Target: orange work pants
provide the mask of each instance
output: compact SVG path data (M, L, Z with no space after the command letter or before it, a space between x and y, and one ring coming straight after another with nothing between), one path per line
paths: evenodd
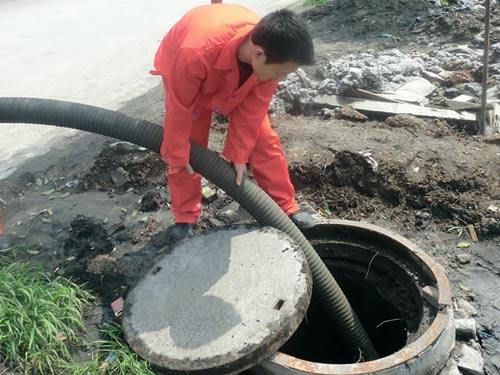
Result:
M258 184L283 210L286 214L290 214L298 210L298 206L295 200L295 191L289 176L287 163L278 135L272 130L268 116L266 116L260 130L260 134L249 160L255 178ZM196 223L201 213L201 200L202 196L201 183L201 176L196 173L190 175L184 167L169 167L167 172L173 213L177 223ZM191 140L200 145L207 146L211 121L211 112L207 110L198 108L192 125Z

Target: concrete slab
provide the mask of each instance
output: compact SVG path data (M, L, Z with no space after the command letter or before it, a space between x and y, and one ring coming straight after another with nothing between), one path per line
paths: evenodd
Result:
M288 236L274 228L250 226L237 226L211 232L184 240L175 246L172 251L159 261L126 297L123 325L126 340L139 355L155 366L173 373L228 374L237 372L256 364L276 351L294 332L303 318L309 305L312 287L312 279L304 255Z

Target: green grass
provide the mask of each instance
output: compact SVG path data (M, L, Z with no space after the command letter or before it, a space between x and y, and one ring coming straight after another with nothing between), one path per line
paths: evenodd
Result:
M0 356L5 365L22 373L55 374L59 368L71 359L71 346L82 343L81 334L84 328L82 312L84 306L91 300L92 296L81 287L62 277L52 277L48 274L27 264L9 261L4 257L0 257Z
M91 349L93 353L91 360L87 362L68 364L66 368L68 374L77 375L86 375L90 374L103 375L127 375L131 374L138 375L154 375L156 374L151 368L148 363L143 360L134 352L130 348L121 338L121 327L116 324L109 324L104 327L103 334L107 339L97 341L91 344Z
M85 330L82 313L85 305L90 303L92 296L82 287L63 277L55 277L32 266L12 259L31 249L27 247L16 249L16 253L12 252L8 255L0 255L0 362L18 374L119 375L155 375L149 364L140 358L122 339L120 326L116 324L106 324L101 334L104 339L88 344L81 338ZM84 349L93 354L88 362L74 362L73 353L75 348Z

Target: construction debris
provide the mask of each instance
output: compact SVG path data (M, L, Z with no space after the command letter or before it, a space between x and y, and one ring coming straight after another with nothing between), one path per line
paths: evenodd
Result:
M462 343L458 343L456 347L454 352L455 360L457 361L458 367L463 373L470 375L483 375L484 362L483 358L480 352Z
M475 319L469 318L465 318L467 319L455 319L456 335L457 339L461 339L466 340L475 338L477 332Z
M390 115L401 114L407 114L419 117L430 117L439 118L447 120L456 120L466 122L476 122L476 115L472 113L466 112L461 113L453 110L427 107L406 103L394 103L362 99L348 98L335 95L329 96L317 96L314 100L318 107L334 107L351 106L355 109L363 113Z
M346 115L343 107L350 107L368 117L375 115L388 116L402 114L471 123L476 123L480 108L479 99L481 92L478 73L481 66L481 49L464 45L455 45L445 49L432 51L428 53L416 52L406 54L396 49L380 52L369 50L364 52L351 54L325 64L318 72L319 79L314 79L301 69L281 82L269 108L272 113L319 114L321 118L328 119L335 115L339 118L365 121L363 117ZM488 91L488 122L494 131L500 132L500 107L495 107L496 103L500 103L499 87L493 86ZM500 79L500 64L492 64L492 79Z
M341 107L339 111L336 114L336 118L341 119L346 119L360 122L364 122L368 120L368 117L354 109L352 106L348 105L348 106Z

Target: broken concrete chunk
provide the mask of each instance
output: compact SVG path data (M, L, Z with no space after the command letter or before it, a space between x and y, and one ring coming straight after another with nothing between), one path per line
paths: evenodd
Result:
M474 349L462 343L458 343L455 349L454 353L454 357L457 362L458 367L464 374L471 375L483 375L484 361L481 353Z
M439 83L444 83L445 81L445 79L440 76L440 75L433 72L424 70L424 71L421 72L422 76L429 80L429 81Z
M459 309L454 309L454 318L457 319L465 319L469 317L467 313L462 309L458 308Z
M115 170L111 172L111 177L113 182L116 187L120 187L124 186L128 181L129 183L129 173L126 171L121 167L120 167Z
M452 358L450 357L446 364L443 368L439 373L439 375L461 375L461 374L457 366L457 365L456 361Z
M474 319L470 318L465 318L467 319L455 319L456 335L457 339L461 339L466 340L471 339L476 337L476 323Z
M343 108L342 106L336 116L339 119L343 119L364 122L368 120L367 116L361 113L356 110L351 106L344 106Z
M453 120L476 122L476 114L467 112L459 112L447 109L428 107L407 103L395 103L353 98L348 98L335 95L329 96L316 96L313 101L315 105L322 107L334 107L351 106L355 109L362 112L384 114L389 115L404 114L408 114L421 117L439 118Z
M456 256L457 261L461 264L467 264L471 262L471 255L466 253L462 253L457 255Z
M209 186L203 186L202 191L203 202L206 203L210 203L217 199L217 191Z
M474 306L464 299L462 298L458 298L457 300L457 304L459 308L463 310L467 315L467 317L474 317L478 316L478 313Z

